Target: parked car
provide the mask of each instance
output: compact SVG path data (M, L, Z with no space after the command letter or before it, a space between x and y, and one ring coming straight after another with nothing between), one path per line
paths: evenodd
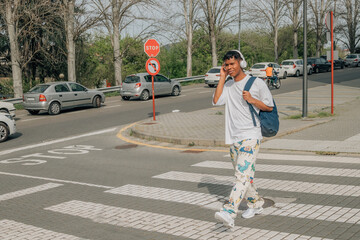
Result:
M346 66L360 66L360 54L349 54L344 60L346 64Z
M209 70L205 75L205 84L208 84L209 87L213 87L217 86L220 79L220 74L221 66L217 67L214 67Z
M0 112L0 142L3 142L7 140L9 136L15 133L16 131L16 126L14 118L9 114Z
M0 112L4 113L8 113L9 114L13 117L15 117L16 114L15 113L16 110L13 104L12 103L0 101Z
M301 75L303 75L303 60L301 59L290 59L282 61L281 66L287 73L287 75L295 76L298 77ZM307 67L307 71L309 75L311 75L313 70L311 65L308 64Z
M139 73L130 75L125 78L120 89L120 94L123 100L128 100L132 97L139 98L144 101L148 100L152 95L152 77L147 73ZM170 94L174 96L178 96L181 92L181 86L179 82L175 80L172 80L162 75L158 74L159 75L154 76L154 91L155 95L168 95Z
M335 68L339 68L343 69L345 66L345 65L344 61L340 58L336 60L334 60L334 70ZM327 60L327 56L325 55L323 55L319 57L323 58L331 64L331 60Z
M250 75L257 77L264 78L266 77L266 73L265 71L269 64L271 64L276 72L278 72L278 77L281 78L286 79L287 75L287 73L279 64L272 62L260 62L262 63L257 63L252 66L249 70Z
M50 83L40 84L34 87L24 94L23 99L23 106L29 113L33 115L38 114L42 110L47 111L51 115L55 115L60 113L63 109L89 105L97 108L102 106L100 105L105 102L105 96L102 92L95 90L90 90L80 84L73 82L52 82Z
M324 59L320 57L318 58L312 57L307 59L309 65L310 63L313 68L313 72L318 73L321 71L331 71L331 64Z

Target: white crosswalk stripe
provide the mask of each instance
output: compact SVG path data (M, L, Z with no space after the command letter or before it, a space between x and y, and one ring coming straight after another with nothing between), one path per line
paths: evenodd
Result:
M255 228L241 227L236 226L231 230L218 223L168 215L117 207L97 203L74 200L46 208L46 210L61 213L92 220L93 221L99 223L131 228L147 231L169 234L175 236L184 237L190 239L209 239L213 237L217 239L233 239L237 238L242 239L290 239L311 239L311 236L308 236L283 232L264 230Z
M282 191L287 191L304 193L321 194L335 195L346 196L352 196L356 197L360 196L360 187L352 185L346 185L330 184L322 183L306 182L285 180L265 179L260 178L256 178L255 182L258 188L263 189L275 190ZM232 186L234 181L234 177L230 176L225 176L206 174L191 173L175 171L171 171L166 173L154 176L153 178L182 181L188 182L203 183L213 184L228 185Z
M226 198L225 196L194 192L161 188L133 185L129 184L121 187L106 191L108 193L117 194L148 199L167 201L179 203L183 203L201 206L203 207L212 209L216 211L220 209ZM262 215L272 215L321 220L338 222L356 224L360 224L360 209L356 209L330 206L306 204L286 203L276 203L276 207L267 208Z
M0 195L0 202L3 201L31 194L50 189L58 187L63 185L64 184L52 183L47 183L49 184L45 184L38 186L29 188L13 192Z
M299 161L314 162L336 163L347 163L352 164L350 163L360 164L360 158L350 157L346 157L328 156L324 155L324 156L302 155L279 154L262 153L258 153L257 159L270 160L278 161L299 162ZM229 153L226 157L230 157Z
M333 168L315 167L302 166L282 165L276 165L256 164L256 171L273 172L291 173L298 174L320 175L325 176L334 176L351 177L355 177L360 178L360 170L356 169ZM233 165L229 162L215 161L204 161L191 166L200 167L214 168L223 169L233 169Z
M25 224L10 220L4 219L6 220L0 220L0 239L3 240L30 240L28 239L45 240L57 239L68 240L79 240L84 239L78 237L62 233L60 233L44 229L30 225Z

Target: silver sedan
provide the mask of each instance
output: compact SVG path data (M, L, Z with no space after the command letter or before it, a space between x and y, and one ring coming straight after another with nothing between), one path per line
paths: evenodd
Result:
M34 87L24 94L23 105L28 112L33 115L38 114L42 110L47 111L51 115L55 115L60 113L62 109L68 108L72 108L82 106L91 105L96 108L101 107L101 104L105 102L105 96L102 92L94 90L89 90L85 87L80 84L73 82L52 82L50 83L40 84Z

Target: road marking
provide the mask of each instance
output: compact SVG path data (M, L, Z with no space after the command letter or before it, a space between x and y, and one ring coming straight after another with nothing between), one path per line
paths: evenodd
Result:
M216 202L220 200L226 200L223 196L216 195L212 195L204 193L168 189L164 188L152 187L128 184L118 188L116 188L106 191L106 193L118 194L123 195L152 199L167 201L182 203L192 204L201 206Z
M226 238L231 239L237 238L246 239L248 238L257 239L263 238L268 239L287 239L304 238L309 239L312 237L289 233L237 226L231 229L223 226L223 224L218 223L168 215L112 206L96 203L73 200L49 207L44 209L51 211L92 220L97 223L108 224L116 226L132 228L152 232L157 232L182 237L189 239L209 239L213 237L217 239L222 239Z
M170 202L190 204L199 206L214 210L216 211L220 209L226 198L225 196L203 193L179 190L135 185L128 184L121 187L106 191L107 193L118 194L126 196L138 197L146 199L158 200ZM262 215L271 215L292 217L308 219L312 219L355 224L360 224L360 209L356 209L321 205L317 205L293 203L282 203L276 202L275 207L267 208Z
M256 171L269 172L278 172L285 173L304 174L313 175L330 176L334 176L351 177L360 178L360 170L358 169L331 168L319 167L298 166L286 165L274 165L260 164L256 164ZM211 161L204 161L191 166L200 167L210 168L227 169L233 169L233 166L231 162Z
M11 149L3 151L0 152L0 156L11 153L29 149L33 149L39 147L50 145L57 143L64 142L80 138L97 135L114 131L116 130L116 128L112 128L110 129L106 129L98 131L88 133L70 137L54 140L36 144L13 149Z
M293 161L297 162L300 161L321 162L325 162L344 163L353 163L360 164L360 158L348 157L327 156L323 156L303 155L293 155L279 154L275 154L259 153L257 157L257 159L269 160L282 161ZM224 155L227 157L230 157L229 153L228 155Z
M74 240L79 240L84 239L70 235L56 232L25 224L10 220L5 219L0 221L0 239L7 240L17 240L40 239L53 239Z
M3 201L31 194L43 191L61 186L63 186L63 184L51 183L47 183L49 184L45 184L34 187L29 188L13 192L0 195L0 202Z
M124 105L115 105L111 106L104 107L101 109L106 109L111 108L123 106Z
M258 187L258 188L271 190L295 192L317 194L335 195L346 196L352 196L356 197L360 196L360 186L331 184L321 183L308 182L285 180L266 179L260 178L256 178L255 181ZM211 184L224 185L228 185L233 186L234 180L234 176L225 176L206 174L191 173L175 171L171 171L166 173L155 176L153 178L168 180L172 180L189 182Z
M22 120L18 120L17 122L24 122L36 120L44 119L46 117L36 117L38 118L34 118Z
M49 181L74 184L92 187L102 188L109 189L115 188L111 186L100 185L88 183L78 182L76 181L64 180L52 178L41 177L28 175L18 174L14 173L0 172L0 175L4 175L11 176L27 178L44 180Z

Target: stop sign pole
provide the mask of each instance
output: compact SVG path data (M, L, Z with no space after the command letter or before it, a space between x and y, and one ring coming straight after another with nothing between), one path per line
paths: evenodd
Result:
M160 70L160 63L155 57L159 54L160 50L160 46L158 42L154 39L149 39L145 42L144 46L144 50L146 54L150 57L147 61L146 64L146 69L148 73L152 76L152 89L153 109L153 118L154 122L156 120L155 115L155 101L154 82L154 75L158 74Z

